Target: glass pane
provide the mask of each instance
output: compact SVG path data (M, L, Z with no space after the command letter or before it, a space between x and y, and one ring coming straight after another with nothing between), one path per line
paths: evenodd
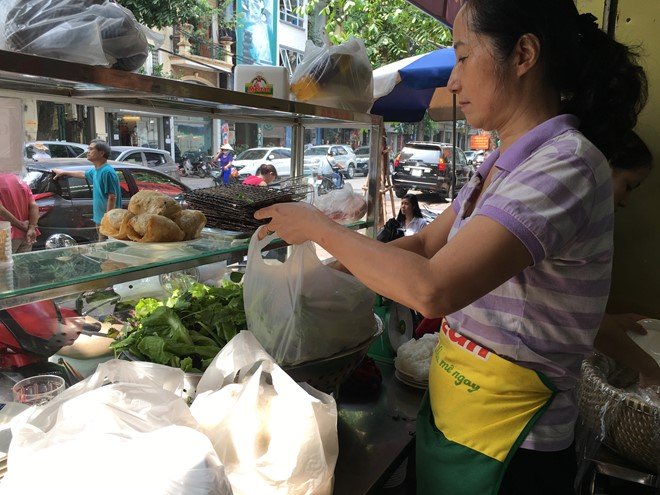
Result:
M92 199L92 191L86 179L73 177L68 177L69 195L68 199Z
M131 196L131 193L128 184L126 176L126 171L122 170L116 170L121 190L122 190L122 200L127 198Z

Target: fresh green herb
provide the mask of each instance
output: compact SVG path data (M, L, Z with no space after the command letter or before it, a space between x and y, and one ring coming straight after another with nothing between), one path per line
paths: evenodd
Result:
M135 314L116 336L111 346L117 354L124 352L139 359L180 368L187 372L202 372L227 342L242 330L247 328L243 300L243 285L230 281L224 281L220 287L216 287L195 283L185 292L175 291L165 302L150 298L143 298L135 305Z

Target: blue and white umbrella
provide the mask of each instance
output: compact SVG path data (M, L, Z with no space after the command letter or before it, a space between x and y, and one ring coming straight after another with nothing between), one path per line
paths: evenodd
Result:
M426 54L410 57L373 70L374 86L374 103L370 113L383 116L385 122L419 122L427 110L433 120L453 120L453 99L446 86L455 62L454 48L442 48ZM456 118L464 118L458 109Z

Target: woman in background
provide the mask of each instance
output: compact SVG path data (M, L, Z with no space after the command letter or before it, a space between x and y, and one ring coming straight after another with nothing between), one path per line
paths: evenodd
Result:
M397 220L400 226L404 231L404 236L410 236L419 232L427 225L427 221L422 214L418 202L417 196L413 194L406 194L401 201L400 210L397 216Z
M214 159L222 173L222 179L225 186L229 184L231 179L233 166L233 149L230 145L226 143L221 146L217 154Z
M278 176L276 168L272 164L264 163L258 167L254 175L249 176L241 183L245 185L258 186L266 186L276 180Z

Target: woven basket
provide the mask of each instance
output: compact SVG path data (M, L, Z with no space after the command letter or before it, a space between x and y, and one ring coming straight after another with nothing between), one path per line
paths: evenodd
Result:
M601 436L606 444L633 462L645 467L653 472L657 472L660 465L660 411L658 407L645 402L631 393L624 390L637 382L637 374L630 370L618 368L613 360L596 353L583 361L582 368L582 381L580 385L579 400L580 414L589 428Z

